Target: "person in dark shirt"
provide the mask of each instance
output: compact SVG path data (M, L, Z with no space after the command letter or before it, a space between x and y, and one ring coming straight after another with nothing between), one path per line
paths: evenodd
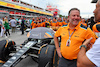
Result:
M24 33L24 19L25 18L21 17L22 22L21 23L21 28L22 34L21 35L25 34Z

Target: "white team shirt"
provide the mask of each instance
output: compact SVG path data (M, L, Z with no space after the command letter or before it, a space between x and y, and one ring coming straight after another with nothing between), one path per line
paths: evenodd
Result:
M86 52L86 55L89 59L91 61L98 67L100 67L100 36L95 42L93 45L91 49Z

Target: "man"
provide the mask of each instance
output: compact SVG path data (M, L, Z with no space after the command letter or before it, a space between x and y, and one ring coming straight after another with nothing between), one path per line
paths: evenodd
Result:
M20 35L24 35L24 28L25 22L24 24L24 19L25 18L21 17L22 23L21 24L21 28L22 34Z
M85 26L84 26L79 23L80 19L80 10L76 8L73 8L69 11L68 16L69 22L67 26L61 27L57 30L54 36L55 45L59 58L60 56L59 63L59 67L77 67L77 56L80 49L79 48L79 47L85 39L87 39L91 37L92 37L94 38L90 41L93 43L94 43L96 39L93 32L92 32L90 28L85 28ZM59 47L58 37L61 37L61 46Z
M18 21L19 24L21 24L22 20L21 21L21 17Z
M85 19L83 18L82 17L80 23L85 26L87 27L87 24L85 23Z
M51 28L56 31L57 29L56 30L57 23L57 19L54 17L51 23Z
M15 33L16 25L17 21L13 18L12 18L9 23L10 23L12 29L12 33Z
M94 66L100 67L100 39L99 37L93 45L91 49L86 52L86 50L87 49L83 48L88 46L88 42L89 44L92 38L91 38L87 40L83 43L84 47L81 47L81 49L78 55L78 59L77 66L80 67L96 67ZM94 13L95 21L98 22L100 21L100 0L98 0L96 6L96 8L93 13Z

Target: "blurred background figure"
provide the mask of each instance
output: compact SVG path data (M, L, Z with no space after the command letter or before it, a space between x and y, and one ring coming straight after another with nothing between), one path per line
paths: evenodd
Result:
M85 23L85 19L83 18L82 17L80 23L87 27L87 24Z
M5 38L7 38L7 35L9 34L10 37L10 32L9 32L10 27L8 22L8 19L7 18L4 18L4 27L5 27L5 33L6 35ZM8 34L7 33L8 33Z
M1 29L1 37L3 37L4 33L4 25L2 24L4 24L2 19L0 19L0 23Z
M21 28L22 34L20 35L24 35L24 19L25 18L21 17L22 22L21 23Z
M14 16L9 22L11 26L12 32L13 33L15 33L16 25L17 22L14 18Z

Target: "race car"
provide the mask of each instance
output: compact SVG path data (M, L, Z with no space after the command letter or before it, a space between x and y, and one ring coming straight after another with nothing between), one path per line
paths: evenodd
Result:
M3 46L2 43L1 43L0 47L2 50L0 50L0 60L4 61L4 65L3 63L2 67L13 67L17 64L23 59L29 56L31 56L33 60L37 62L38 63L38 67L51 67L55 66L56 67L58 66L58 62L59 58L56 51L54 44L54 38L53 40L54 32L52 29L44 27L37 27L39 28L35 28L30 31L29 31L27 35L28 39L24 41L24 43L20 45L20 48L18 49L14 41L9 41L5 42ZM3 42L4 41L6 40L3 40L1 41L0 42ZM5 43L9 43L10 42L10 44L7 44ZM12 52L13 54L11 57ZM6 60L5 58L6 56Z

